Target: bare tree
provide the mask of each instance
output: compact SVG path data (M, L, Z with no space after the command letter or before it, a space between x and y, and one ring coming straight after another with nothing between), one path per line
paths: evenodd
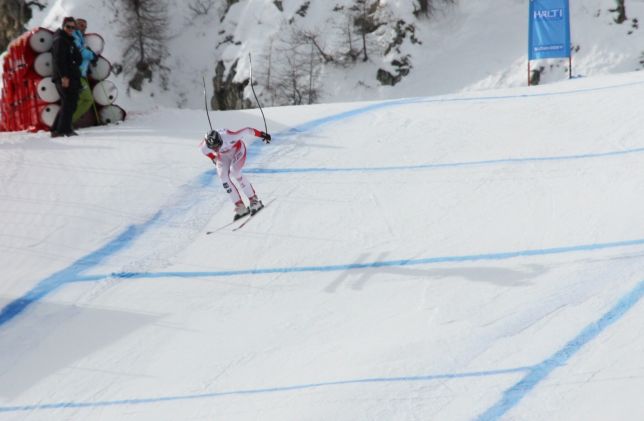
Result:
M298 105L302 104L303 90L301 83L302 73L296 58L294 54L287 54L284 58L286 66L283 68L282 72L278 73L275 87L277 93L277 97L281 99L285 99L287 104L294 105Z
M312 30L302 30L294 28L276 40L276 45L271 44L270 52L266 58L266 82L265 90L271 97L271 103L285 105L296 105L315 102L319 96L319 79L321 67L325 61L332 60L332 56L325 52L320 40L319 32Z
M351 13L347 13L345 8L342 6L336 6L333 12L339 12L343 13L336 19L333 19L331 25L332 29L338 36L336 43L337 44L332 50L335 56L334 63L342 65L349 65L355 62L362 52L358 48L358 39L355 32L353 24L353 17Z
M308 99L307 103L312 104L317 101L319 92L315 85L314 81L317 79L319 66L317 64L315 47L316 48L318 47L311 43L309 57L307 77L308 75L308 84L307 95Z
M194 18L198 16L204 15L208 15L215 3L215 0L192 0L188 5L189 10L192 12L192 17Z
M362 45L360 52L363 56L363 61L368 61L368 36L374 32L384 24L378 18L378 13L380 6L380 0L356 0L349 10L353 19L353 26L355 31L361 39Z
M168 18L166 5L164 1L156 0L120 0L120 7L122 27L121 36L126 42L125 52L123 58L123 69L125 73L132 75L129 84L130 88L141 91L144 79L151 81L154 71L159 71L164 85L167 69L163 64L164 59L169 55L166 47Z
M331 54L327 53L323 47L323 42L324 42L321 38L320 33L313 30L299 30L296 37L300 38L307 43L311 45L323 60L325 64L326 63L334 62L334 58Z
M268 52L266 56L266 85L265 85L267 92L272 92L271 77L271 71L273 63L273 49L275 38L271 37L268 44ZM274 98L271 94L271 105L275 105Z

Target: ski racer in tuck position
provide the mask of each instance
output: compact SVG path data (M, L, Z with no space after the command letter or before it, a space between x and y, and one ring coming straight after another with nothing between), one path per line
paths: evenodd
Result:
M248 136L260 137L267 145L271 140L271 134L249 127L234 131L223 129L212 130L206 134L200 145L202 152L215 164L218 175L222 182L224 188L235 205L234 221L249 214L253 215L264 207L248 179L242 173L242 169L245 163L247 151L244 139ZM240 193L240 188L250 204L246 206ZM232 178L237 181L237 185L233 183Z

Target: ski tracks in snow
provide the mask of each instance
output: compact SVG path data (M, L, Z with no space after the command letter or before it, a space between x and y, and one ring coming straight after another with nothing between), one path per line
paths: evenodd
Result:
M285 172L266 175L263 182L269 186L262 198L278 195L285 198L269 208L271 213L262 215L237 237L259 242L254 250L269 249L277 237L282 241L297 237L315 244L336 244L336 255L346 256L351 263L296 267L289 261L282 267L261 268L257 261L251 261L252 270L203 272L191 275L202 278L264 275L269 274L269 280L291 273L338 273L330 283L325 278L323 292L339 294L341 285L348 283L351 292L368 292L375 275L391 275L403 289L415 285L422 294L410 302L413 314L422 317L428 340L440 329L458 325L472 334L458 339L436 338L436 343L447 351L440 369L450 373L464 372L471 367L472 378L496 375L505 370L474 370L481 367L498 366L506 359L519 360L522 342L532 335L546 335L558 321L575 320L565 330L571 337L581 322L578 310L589 308L598 315L607 307L598 298L607 291L606 279L611 279L614 290L620 290L622 273L593 273L590 263L586 272L578 273L583 264L567 269L568 259L554 260L538 265L527 259L555 255L573 255L610 248L628 247L628 242L587 243L581 246L527 248L520 252L443 255L442 259L421 256L431 255L424 246L408 251L416 257L388 260L387 239L380 241L369 235L370 227L357 225L354 236L342 243L330 233L327 238L307 236L307 228L320 222L314 216L298 219L295 229L279 223L297 213L296 205L306 203L310 208L351 203L348 198L316 197L317 192L294 182L285 188L279 179ZM158 218L138 235L128 238L124 247L109 247L98 266L90 266L87 281L98 281L81 301L93 301L115 285L141 278L182 276L191 277L187 272L163 274L162 270L175 264L177 255L194 244L210 221L225 213L229 203L198 183L188 183L164 205ZM525 383L496 382L491 389L508 388L500 403L483 412L480 419L499 419L547 376L637 303L638 291L631 293L592 328L587 329L551 357L537 363L550 349L543 347L532 351L529 364L518 365L508 373L527 372ZM482 175L466 190L470 195L452 195L444 206L441 197L436 197L437 218L425 223L449 226L450 217L459 210L473 219L482 216L468 207L473 197L485 198L497 183L506 181L514 190L504 190L496 197L498 207L490 206L488 221L495 222L496 211L513 205L519 196L521 181L511 180L518 172L511 170L512 160L490 160L472 164L479 167L469 173ZM555 221L561 210L538 170L528 178L525 171L523 181L529 180L533 188L525 208L530 210L529 219L536 219L537 205L541 203L540 218ZM400 237L394 218L378 187L361 180L362 188L367 184L369 209L359 208L361 219L374 212L378 216L370 222L385 229L381 231L391 238ZM457 393L450 386L457 374L424 378L435 383L414 388L411 393L423 400L427 392L445 393L431 414L440 414L452 404ZM262 358L261 351L249 350L222 366L202 383L202 396L176 396L175 400L209 398L220 395L208 392L217 380L237 366ZM374 379L311 383L292 386L228 392L248 395L335 386L344 383L375 383ZM536 239L530 239L527 230L513 232L507 235L520 243L547 242L549 226L537 226ZM470 236L464 222L460 225L462 248L475 250L485 238ZM466 284L481 297L451 296L450 288ZM412 377L390 375L376 380L384 382L418 382ZM525 160L533 168L544 163L570 162L556 159ZM399 408L392 400L386 400L381 414L389 414ZM409 412L426 410L428 406L410 404ZM385 171L408 171L414 167L390 167ZM490 400L474 388L476 401ZM347 252L340 247L354 243L360 246ZM165 399L140 399L141 403L159 403ZM325 188L335 180L320 180L318 187ZM415 264L418 270L393 270ZM102 270L115 272L113 277L101 276ZM95 392L99 398L112 383ZM449 238L427 238L427 244ZM479 171L490 164L497 166L491 171ZM521 290L534 291L537 295L522 295ZM435 361L419 359L432 368ZM447 182L449 173L434 185ZM416 206L416 203L400 203L395 206ZM591 238L602 237L600 232L590 233ZM442 168L453 171L462 164ZM301 175L297 177L320 177L320 174ZM435 295L441 292L445 301L439 301ZM327 294L325 298L331 305L334 299ZM124 399L122 405L138 403ZM639 240L629 245L641 248ZM593 268L601 268L605 262L599 262ZM606 254L623 255L616 250ZM510 263L509 259L519 259L519 263ZM472 262L486 263L473 267ZM407 314L403 310L394 316ZM351 170L358 173L366 168Z

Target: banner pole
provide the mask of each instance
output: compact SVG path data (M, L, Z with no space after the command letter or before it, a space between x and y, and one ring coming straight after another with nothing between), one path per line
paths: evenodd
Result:
M570 54L569 57L569 79L573 78L572 77L572 54Z
M531 74L530 60L528 60L528 86L532 85L531 84L530 78Z

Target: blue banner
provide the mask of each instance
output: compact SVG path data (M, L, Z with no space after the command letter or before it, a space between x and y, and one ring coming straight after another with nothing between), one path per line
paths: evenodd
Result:
M571 46L570 43L570 27L569 0L530 0L529 5L529 60L548 58L570 57Z

